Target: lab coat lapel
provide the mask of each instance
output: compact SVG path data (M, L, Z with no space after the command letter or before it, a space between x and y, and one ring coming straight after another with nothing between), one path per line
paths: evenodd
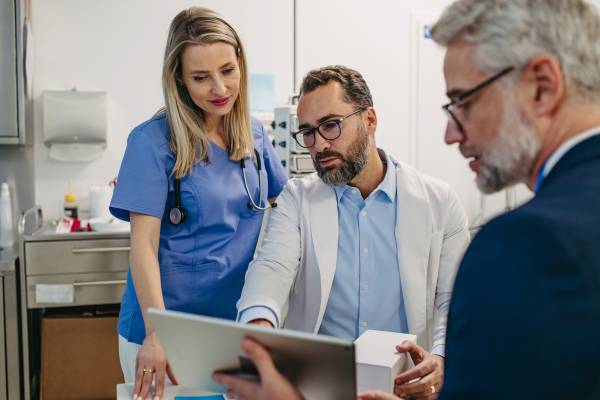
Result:
M337 259L338 235L339 231L337 201L334 189L319 179L315 185L310 201L310 217L311 235L321 279L321 303L315 333L321 323L330 292L336 269Z
M397 210L396 237L398 249L398 257L404 304L408 322L409 332L417 334L426 330L426 317L427 269L430 247L432 223L430 200L424 183L419 176L417 171L407 165L392 157L392 161L397 165Z

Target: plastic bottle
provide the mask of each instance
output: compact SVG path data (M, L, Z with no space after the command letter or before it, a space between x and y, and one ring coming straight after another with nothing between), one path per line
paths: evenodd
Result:
M76 195L72 194L71 189L71 183L69 180L69 194L65 196L64 213L64 215L68 217L77 219L78 217L78 205L76 201Z
M9 247L13 245L14 241L12 217L12 209L10 196L9 187L7 183L2 183L0 193L0 247Z

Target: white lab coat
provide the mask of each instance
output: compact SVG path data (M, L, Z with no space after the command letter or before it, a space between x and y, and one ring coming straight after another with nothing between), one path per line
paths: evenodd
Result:
M264 240L255 260L250 263L241 297L237 304L238 312L254 306L266 306L275 312L280 322L289 295L289 308L284 328L316 333L320 327L329 297L336 269L338 240L338 215L336 194L333 188L326 185L315 173L302 179L293 179L288 182L277 200L278 207L271 211ZM429 351L436 345L445 344L447 318L454 282L459 264L470 240L466 215L455 192L447 183L423 174L406 164L390 156L397 173L397 213L396 234L400 275L409 333L417 335L417 344Z

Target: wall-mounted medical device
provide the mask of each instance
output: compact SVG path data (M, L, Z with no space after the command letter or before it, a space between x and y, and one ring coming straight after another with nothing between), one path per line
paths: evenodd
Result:
M72 90L74 91L44 91L43 96L43 116L44 142L50 149L50 157L61 161L72 162L79 162L90 161L100 157L107 141L107 97L105 92L86 92Z
M275 108L274 131L274 146L277 154L286 172L290 178L300 178L314 172L315 169L308 149L303 148L297 144L291 135L298 130L297 108L298 96L294 95L289 98L288 105Z

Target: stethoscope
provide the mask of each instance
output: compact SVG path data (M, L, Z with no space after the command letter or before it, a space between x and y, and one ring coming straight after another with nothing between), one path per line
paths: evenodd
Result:
M258 151L254 148L254 152L256 156L259 179L259 200L258 205L254 202L249 190L245 170L245 159L240 160L246 192L250 201L247 205L248 208L255 211L260 211L277 207L276 202L266 207L259 207L262 203L262 178L261 173L262 167L260 155ZM181 206L180 189L180 179L175 179L174 183L175 197L175 204L169 211L169 221L174 225L178 225L184 222L187 217L187 211Z

